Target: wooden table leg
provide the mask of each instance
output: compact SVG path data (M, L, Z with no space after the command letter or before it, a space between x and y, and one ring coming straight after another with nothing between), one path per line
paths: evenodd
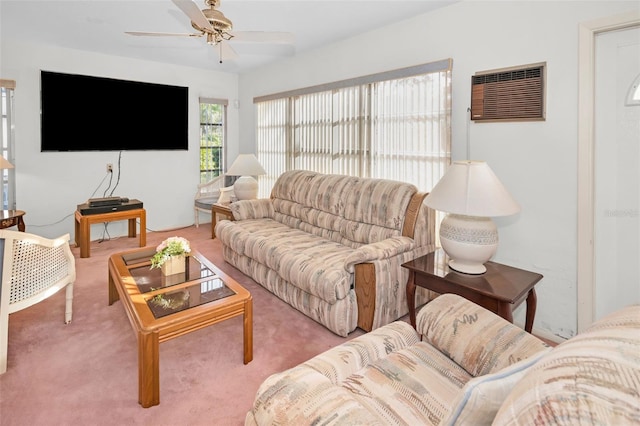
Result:
M89 219L82 217L80 221L80 255L81 258L86 258L90 257L90 228Z
M499 302L498 305L497 314L503 318L511 323L513 323L513 319L512 304L507 302Z
M415 281L415 272L410 270L408 280L406 288L406 295L408 308L409 312L410 322L414 329L416 328L416 323L415 300L415 288L416 290Z
M160 404L159 387L159 337L157 332L152 332L148 333L138 332L138 357L139 369L138 373L139 397L139 403L145 408Z
M252 361L253 357L253 329L252 298L250 298L245 302L244 311L244 325L243 323L244 333L243 343L244 349L244 364L247 364Z
M146 245L146 210L142 210L140 213L140 231L139 233L140 237L140 247L145 247Z
M216 238L215 232L215 228L217 223L217 216L216 212L212 210L211 232L211 238L214 239Z
M19 231L24 232L25 232L26 229L24 220L23 219L21 215L17 220L18 221L17 226Z
M531 334L534 321L536 311L537 307L537 297L534 289L532 288L529 292L526 301L526 315L525 330Z
M117 301L119 300L119 295L115 286L115 283L112 277L111 271L109 271L108 282L108 287L109 305L111 305Z
M134 238L138 235L137 234L136 230L137 226L136 218L132 218L128 220L128 237L130 238Z
M80 246L80 220L78 216L78 214L76 211L74 223L75 225L75 229L74 236L76 248Z

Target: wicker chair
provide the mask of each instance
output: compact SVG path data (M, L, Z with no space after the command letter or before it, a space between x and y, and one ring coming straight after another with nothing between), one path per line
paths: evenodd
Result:
M218 201L221 191L227 190L227 195L230 197L234 196L232 186L238 176L228 176L222 175L212 179L208 182L198 185L194 201L194 222L196 227L199 227L199 212L212 213L211 206Z
M1 278L0 287L0 374L6 372L7 366L8 326L9 314L29 307L49 297L66 286L66 298L65 323L71 322L72 313L73 284L76 277L75 260L69 246L69 234L52 240L37 235L21 232L5 230L0 230L0 274Z

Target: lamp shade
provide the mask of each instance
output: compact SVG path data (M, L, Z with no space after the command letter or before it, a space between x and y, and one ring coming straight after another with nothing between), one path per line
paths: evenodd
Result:
M14 168L13 164L12 164L2 156L0 156L0 169L10 169Z
M231 166L227 171L226 175L237 176L253 176L262 175L266 174L266 172L259 162L254 154L240 154L235 160Z
M434 209L450 213L469 216L488 217L505 216L517 213L520 207L487 164L481 161L459 161L453 163L449 169L425 199L425 204Z

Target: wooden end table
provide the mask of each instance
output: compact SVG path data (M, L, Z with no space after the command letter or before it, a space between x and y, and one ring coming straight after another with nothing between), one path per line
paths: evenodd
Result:
M249 291L219 269L195 249L186 257L185 272L164 276L159 269L150 269L150 259L155 253L155 247L146 247L112 255L109 259L108 293L110 306L120 299L137 338L138 368L138 402L145 408L160 404L159 344L237 316L243 316L243 361L246 365L253 360L253 334L252 297Z
M513 310L526 299L526 315L525 330L531 334L537 303L537 299L534 287L543 277L539 274L490 261L484 264L488 271L480 275L473 275L461 273L448 268L448 257L441 248L433 252L401 265L409 270L409 278L406 289L407 301L412 326L416 328L415 293L416 286L428 289L438 293L452 293L457 294L497 314L507 320L513 322Z
M223 215L229 218L229 220L233 221L234 217L231 211L229 204L214 203L212 206L212 220L211 224L212 228L212 239L216 238L215 232L215 228L217 223L217 214Z
M25 214L25 212L20 210L2 210L0 214L0 229L8 228L13 226L17 226L18 230L25 233L25 223L23 217Z
M80 257L85 258L90 257L90 229L92 224L124 220L128 220L128 238L136 238L136 219L140 219L139 246L143 248L146 244L146 210L142 208L129 210L118 211L96 214L84 215L78 211L75 212L75 245L80 247Z

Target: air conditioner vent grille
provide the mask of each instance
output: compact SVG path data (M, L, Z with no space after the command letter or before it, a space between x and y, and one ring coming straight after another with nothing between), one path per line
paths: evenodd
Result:
M513 121L544 120L544 65L534 66L491 73L484 73L472 76L472 83L471 116L472 120L508 120Z

